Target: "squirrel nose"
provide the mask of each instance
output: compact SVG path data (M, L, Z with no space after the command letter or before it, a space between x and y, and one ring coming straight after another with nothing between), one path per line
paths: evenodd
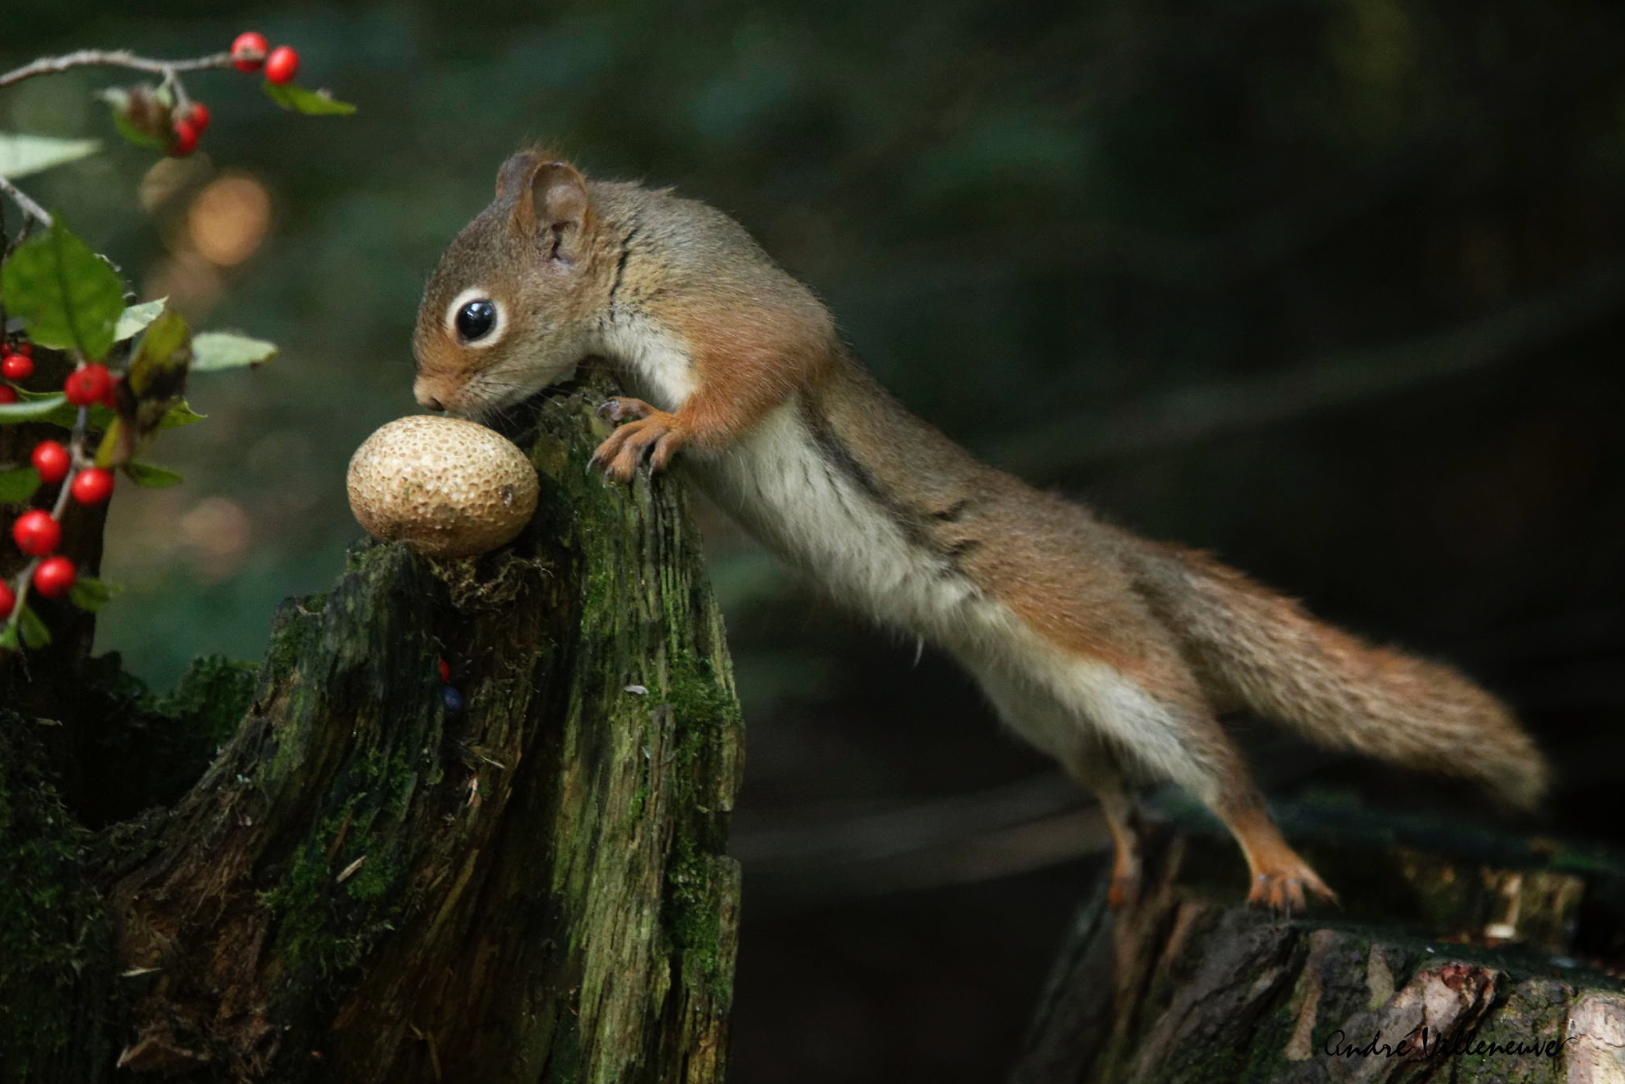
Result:
M415 383L414 392L417 402L426 409L439 412L444 411L445 407L440 399L432 390L428 381L420 377Z

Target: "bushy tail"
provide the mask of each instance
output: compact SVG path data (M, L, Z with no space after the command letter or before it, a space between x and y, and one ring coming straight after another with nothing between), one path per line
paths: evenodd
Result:
M1504 802L1526 809L1537 805L1547 786L1549 771L1542 755L1505 706L1469 680L1448 667L1363 643L1356 637L1313 619L1297 604L1200 552L1160 544L1146 557L1138 582L1150 605L1182 642L1206 690L1218 706L1243 705L1298 731L1319 744L1350 749L1407 766L1475 780Z

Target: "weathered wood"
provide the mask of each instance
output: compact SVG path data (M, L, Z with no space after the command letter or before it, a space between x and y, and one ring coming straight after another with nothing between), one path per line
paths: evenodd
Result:
M1625 985L1618 980L1619 887L1625 881L1618 863L1564 850L1549 842L1445 831L1427 824L1342 811L1322 816L1304 852L1342 895L1343 909L1287 919L1238 906L1242 877L1223 840L1203 834L1163 835L1153 848L1146 894L1137 906L1116 914L1104 905L1104 886L1084 905L1064 946L1009 1082L1016 1084L1278 1081L1617 1081L1625 1078Z
M679 485L664 478L620 490L589 473L587 459L602 431L590 416L605 387L565 390L544 406L536 432L522 437L543 480L539 513L517 545L480 559L433 563L399 546L360 545L333 591L284 604L242 725L206 773L172 808L92 834L68 820L59 827L64 915L0 888L0 910L43 922L0 975L0 1050L28 1023L13 1012L28 989L53 1016L49 1039L31 1043L25 1060L0 1056L0 1080L111 1080L116 1057L136 1073L183 1073L202 1079L274 1081L715 1081L723 1076L738 902L737 867L724 855L726 820L741 769L741 727L723 634ZM42 839L39 810L56 798L47 779L11 789L13 819L0 822L0 877L11 849ZM468 707L458 715L445 709L436 660L445 657ZM76 920L88 931L71 965L60 961ZM32 743L37 722L13 716L0 726ZM0 775L36 762L0 746Z

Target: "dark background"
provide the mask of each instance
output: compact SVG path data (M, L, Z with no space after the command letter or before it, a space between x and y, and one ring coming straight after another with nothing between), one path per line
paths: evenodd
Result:
M210 422L166 435L153 457L188 474L181 489L122 494L113 504L106 573L129 590L104 616L99 643L163 686L199 651L256 657L279 598L328 586L356 529L342 495L347 456L376 425L411 410L409 332L421 284L444 243L486 202L495 166L522 142L542 138L594 173L667 182L730 211L829 301L858 352L910 406L992 461L1090 502L1146 534L1207 547L1353 629L1457 662L1514 703L1555 758L1560 778L1546 826L1576 837L1620 841L1622 581L1621 301L1625 301L1625 6L1539 0L1210 0L1206 3L666 3L108 4L7 0L0 67L85 45L195 56L252 27L301 49L305 81L360 104L351 120L283 116L236 72L194 75L187 85L215 111L202 153L181 167L119 144L90 90L125 78L114 70L71 73L0 91L0 130L107 137L110 152L26 184L143 284L204 326L237 327L283 344L272 367L194 381L192 401ZM937 656L851 620L781 574L727 523L705 518L750 728L750 769L734 833L747 878L732 1078L738 1083L994 1079L1011 1054L1055 943L1098 866L1101 831L1085 800L999 729L967 681ZM1314 753L1237 720L1271 793L1487 817L1476 801L1388 769ZM272 217L232 254L209 242L261 195Z

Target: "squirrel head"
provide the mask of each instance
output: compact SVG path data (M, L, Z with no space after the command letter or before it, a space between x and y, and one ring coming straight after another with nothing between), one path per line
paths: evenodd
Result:
M456 414L477 415L508 406L571 374L576 364L593 351L597 313L601 313L609 278L602 274L602 245L585 178L572 166L533 148L514 155L498 171L495 198L454 240L440 259L425 289L413 338L417 370L414 393L421 406Z

